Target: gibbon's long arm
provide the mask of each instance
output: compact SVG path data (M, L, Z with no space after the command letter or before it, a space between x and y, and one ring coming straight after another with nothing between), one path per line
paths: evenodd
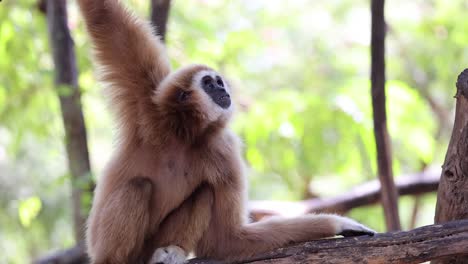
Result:
M351 219L335 215L307 215L295 218L279 218L273 217L269 219L254 223L248 224L243 223L239 217L241 215L240 206L241 202L238 189L235 185L215 189L215 201L214 201L212 218L207 233L202 239L197 248L197 256L233 261L237 261L278 248L286 246L292 243L296 243L339 235L348 236L369 234L370 236L375 232L371 230Z
M78 2L94 47L96 58L102 71L100 75L103 81L110 84L111 106L116 108L116 114L125 132L136 133L143 137L147 137L151 128L144 126L151 126L154 122L151 118L151 108L155 106L151 101L151 96L154 90L159 84L170 72L170 67L165 49L159 38L153 34L151 26L126 10L118 0L79 0Z

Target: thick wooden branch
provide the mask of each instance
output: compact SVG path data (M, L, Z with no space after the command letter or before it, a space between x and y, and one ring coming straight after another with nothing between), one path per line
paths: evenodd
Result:
M425 262L426 261L451 256L468 254L468 219L455 222L451 222L440 225L432 225L419 228L405 232L395 232L379 234L373 237L366 236L353 238L345 238L329 239L313 241L291 247L279 249L260 256L250 258L238 263L275 263L279 264L294 263L328 263L339 264L360 263L377 264L400 263L408 264ZM191 264L221 264L226 262L194 259L188 262Z
M270 215L277 215L294 216L301 215L305 213L336 213L343 214L354 208L373 204L380 202L380 183L376 180L358 186L349 191L337 196L323 199L313 199L297 202L273 201L251 201L249 204L249 210L253 219L259 219L263 216ZM396 187L399 195L417 195L425 193L437 191L439 179L439 170L430 170L416 174L401 176L396 180Z

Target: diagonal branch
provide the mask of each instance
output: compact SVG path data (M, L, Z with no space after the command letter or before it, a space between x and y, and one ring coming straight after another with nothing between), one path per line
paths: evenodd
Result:
M249 202L249 209L251 216L254 220L260 219L264 216L274 215L295 216L307 213L334 213L343 214L355 208L374 204L380 202L381 198L380 193L380 183L376 180L355 187L349 191L337 196L321 199L319 198L296 202L280 201L253 201ZM440 175L438 170L429 170L423 172L399 177L396 181L396 187L399 195L417 195L437 191Z

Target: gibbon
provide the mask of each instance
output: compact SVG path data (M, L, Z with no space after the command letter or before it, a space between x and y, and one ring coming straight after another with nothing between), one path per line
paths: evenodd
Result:
M374 231L348 218L335 215L308 215L291 219L273 218L255 223L247 223L244 166L241 156L239 139L226 127L233 111L230 86L214 69L203 65L191 65L172 72L165 49L159 38L153 34L151 26L131 13L117 0L78 0L100 69L99 76L108 86L111 107L115 112L118 125L118 142L113 155L97 185L87 228L87 250L93 264L149 263L184 264L188 252L194 252L197 256L230 261L244 258L293 243L338 235L373 235Z

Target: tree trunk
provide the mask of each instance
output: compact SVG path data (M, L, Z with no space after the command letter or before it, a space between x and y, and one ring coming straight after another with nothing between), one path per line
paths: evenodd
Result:
M168 17L169 16L171 0L151 0L151 12L150 17L151 21L162 41L165 42L166 33Z
M66 0L46 0L46 10L50 43L55 67L55 80L56 90L59 98L62 116L65 132L65 140L68 163L69 170L71 174L72 190L73 216L75 238L77 242L84 240L84 234L86 217L87 213L82 208L82 198L84 193L91 191L90 165L87 144L87 138L84 120L81 105L80 92L77 82L77 70L74 49L74 44L69 31L67 23L67 19Z
M468 69L465 69L459 76L457 81L456 106L455 120L451 138L446 155L444 163L442 167L442 172L438 192L435 219L435 223L443 223L448 221L468 218L468 98ZM432 263L468 263L468 257L453 257Z
M387 128L386 111L385 84L385 34L386 28L384 14L384 0L371 0L371 7L372 22L371 35L371 85L374 126L374 130L377 152L378 173L381 184L381 198L384 210L387 230L391 231L400 229L400 223L398 209L398 196L393 179L391 147Z

